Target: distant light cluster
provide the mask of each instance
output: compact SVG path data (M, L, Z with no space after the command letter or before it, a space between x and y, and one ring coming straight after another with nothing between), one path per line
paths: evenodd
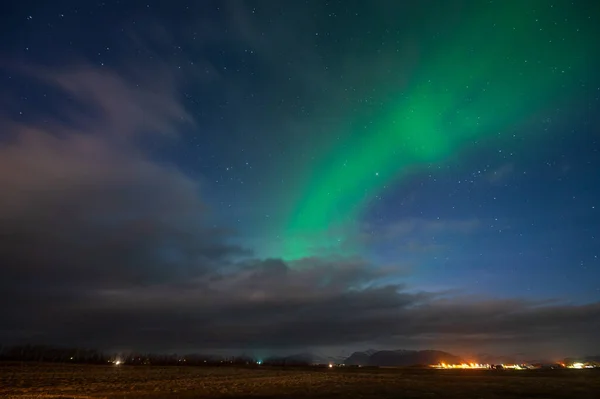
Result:
M487 364L466 363L458 364L451 364L442 363L434 365L430 366L433 368L442 369L488 369L492 367L491 365Z
M565 367L572 369L587 369L598 368L598 366L593 365L593 364L577 362L570 365L568 365Z
M442 363L436 364L429 367L436 369L493 369L525 370L544 368L544 365L520 364L499 364L497 365L489 364L469 363L453 364ZM589 363L576 362L568 364L559 363L550 367L551 368L585 369L600 368L600 365Z

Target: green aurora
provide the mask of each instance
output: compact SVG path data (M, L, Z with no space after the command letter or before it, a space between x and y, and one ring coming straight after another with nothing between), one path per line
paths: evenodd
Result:
M285 227L283 255L284 259L297 259L325 252L347 254L353 251L341 245L357 232L355 224L368 201L388 186L401 180L412 167L433 163L439 163L476 142L481 143L525 122L534 115L566 97L585 67L586 45L584 35L565 22L572 18L585 18L545 1L516 2L509 1L490 5L479 2L477 7L465 11L453 31L422 48L418 67L414 70L406 87L398 88L398 100L382 109L380 118L371 122L368 132L342 132L346 140L312 165L312 173Z

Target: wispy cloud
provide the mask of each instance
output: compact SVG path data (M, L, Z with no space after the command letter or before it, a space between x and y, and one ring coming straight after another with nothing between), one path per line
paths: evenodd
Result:
M84 130L89 133L97 133L102 135L123 136L128 140L132 135L153 133L174 134L182 124L194 122L192 116L187 112L178 98L179 92L175 78L167 69L163 68L153 71L160 76L161 80L150 80L141 75L130 76L129 79L103 68L82 64L70 68L51 71L34 68L25 69L31 77L39 79L43 83L61 92L77 103L77 107L65 104L63 111L64 115L76 129Z
M497 168L490 171L485 176L489 182L495 184L503 182L507 179L514 173L515 169L515 165L512 163L507 163L502 165Z
M478 219L436 219L414 218L405 218L405 219L377 225L365 224L362 227L362 237L366 242L375 243L381 243L390 242L401 243L403 242L414 247L415 243L425 240L429 242L433 238L438 237L442 237L447 234L470 234L478 230L481 224Z

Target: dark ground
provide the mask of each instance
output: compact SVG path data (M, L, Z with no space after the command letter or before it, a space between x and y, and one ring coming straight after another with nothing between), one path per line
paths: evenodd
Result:
M56 399L79 398L165 399L222 398L226 397L275 399L310 398L430 398L493 399L529 398L600 399L600 370L539 370L517 371L386 369L308 369L208 367L101 366L17 363L0 365L0 397L10 399L52 398Z

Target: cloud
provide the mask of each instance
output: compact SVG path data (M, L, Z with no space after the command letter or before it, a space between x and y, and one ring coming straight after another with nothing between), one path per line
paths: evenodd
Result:
M0 204L0 218L3 228L0 243L0 294L3 325L0 337L5 343L23 341L86 345L104 348L131 348L151 350L181 350L270 348L274 349L385 344L391 347L427 347L460 348L525 342L532 346L559 341L566 333L578 342L593 347L593 332L599 325L600 305L543 304L521 300L447 299L436 293L417 293L400 284L386 284L386 280L395 276L393 268L380 269L359 258L308 258L289 263L276 259L239 259L245 250L228 244L226 234L203 226L202 219L206 209L199 196L200 186L176 170L150 162L139 154L92 135L74 134L59 138L45 131L23 129L17 132L18 140L0 148L0 183L5 193ZM420 232L470 231L477 223L413 220L389 229L396 236Z
M448 237L453 237L458 234L465 235L471 234L477 231L482 223L477 219L434 219L418 218L412 217L379 225L365 224L361 227L361 232L360 236L362 241L374 245L381 245L385 244L392 245L395 251L403 253L428 252L434 252L439 251L445 248L444 239Z
M468 219L462 220L450 219L446 220L436 219L408 218L390 224L385 227L383 233L391 239L404 237L414 234L429 234L433 235L445 233L460 233L467 234L473 232L480 226L480 222L476 219Z
M127 347L145 350L181 350L321 347L384 344L394 347L459 347L525 343L530 346L555 343L567 336L583 348L599 349L594 333L600 326L600 303L581 305L481 298L455 299L433 292L418 292L400 283L395 268L382 269L360 258L320 257L287 263L279 259L252 259L251 252L231 243L231 232L212 227L209 208L202 199L203 184L174 167L154 161L136 145L138 139L150 133L178 133L181 122L194 123L180 101L175 78L157 85L140 75L131 80L123 75L86 66L36 75L37 80L85 104L61 107L61 118L44 124L4 123L3 128L12 138L0 144L0 315L0 339L3 343L24 342L82 345L104 348ZM383 239L474 232L479 224L474 220L443 221L411 218L382 229Z
M193 123L193 119L177 98L178 94L174 75L170 73L169 69L158 64L151 73L162 78L151 80L139 71L135 74L122 76L104 69L82 64L71 68L53 70L25 68L29 75L69 96L70 100L80 106L69 106L66 116L76 128L83 129L87 132L119 136L151 133L174 134L182 123Z
M514 173L515 167L513 163L507 163L495 169L488 172L486 175L487 180L491 183L497 184L503 182L507 179Z
M95 288L113 289L168 282L182 281L228 263L229 257L246 255L248 251L228 243L229 233L206 224L207 207L201 197L201 184L173 167L154 161L136 147L136 138L149 133L176 132L181 121L191 119L177 97L177 90L167 84L139 86L139 80L129 81L116 74L84 65L66 71L48 72L34 77L65 95L83 102L84 106L74 112L69 108L61 115L62 123L57 120L45 124L5 123L3 128L11 139L0 144L0 186L3 194L0 199L0 298L6 305L0 311L7 321L16 316L35 315L44 320ZM40 303L52 304L46 313L36 310Z
M22 318L18 331L40 332L31 336L55 341L66 340L96 346L164 350L173 349L188 350L233 349L242 350L266 348L277 350L306 347L327 347L345 345L388 345L392 347L440 347L461 352L510 344L512 348L527 346L530 353L543 345L561 342L565 336L582 347L597 349L594 332L600 323L600 304L578 305L517 300L494 300L483 298L449 298L433 293L408 292L402 285L380 285L362 289L353 289L357 284L382 277L366 263L350 259L338 259L323 267L323 260L307 259L304 268L293 267L279 260L259 260L248 262L230 272L217 271L183 282L173 282L117 289L95 289L73 301L61 304L60 311L56 311L56 298L37 303L37 311L52 317ZM3 330L5 336L11 331Z

